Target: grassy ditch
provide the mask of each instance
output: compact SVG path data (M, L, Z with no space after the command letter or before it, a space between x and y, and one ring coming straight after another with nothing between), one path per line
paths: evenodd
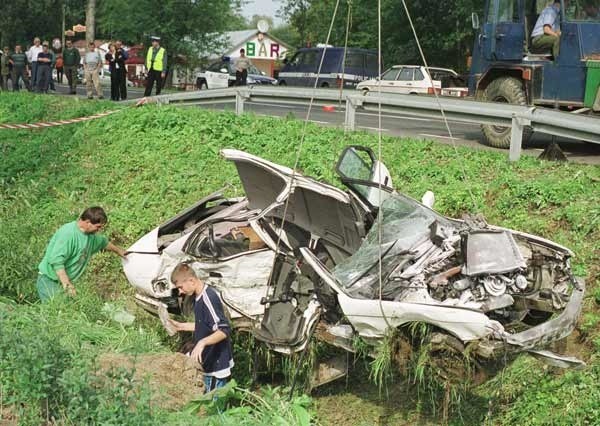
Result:
M78 285L90 295L49 307L37 305L34 290L37 266L49 237L60 224L73 220L86 205L103 205L109 214L108 236L119 245L127 246L150 229L212 191L225 187L229 195L243 194L234 167L219 157L220 148L242 149L284 165L293 165L303 125L302 121L216 113L198 109L148 106L129 109L96 121L35 131L0 130L0 282L0 294L17 302L1 309L3 325L25 321L22 326L1 327L0 334L5 351L0 352L3 389L12 389L13 407L29 407L18 415L29 420L49 413L78 420L74 411L79 404L96 404L98 414L111 409L126 419L133 411L109 406L100 394L129 380L120 374L100 384L90 379L96 357L105 352L167 352L171 342L146 319L129 328L110 323L98 310L108 298L127 307L130 290L116 258L103 253L95 258ZM581 326L571 342L590 365L586 370L566 373L544 370L536 360L521 359L492 382L477 388L460 401L461 409L450 415L450 424L549 424L600 423L600 412L592 404L599 399L592 384L597 383L600 315L596 305L600 300L600 167L547 163L528 157L509 165L505 154L458 148L458 157L452 148L429 142L383 138L383 157L397 189L418 198L428 189L436 192L436 210L457 217L467 212L481 212L488 222L540 235L565 245L574 251L573 267L577 275L586 276L588 296ZM394 390L384 392L355 375L351 377L359 390L350 391L340 383L329 386L316 395L317 418L324 424L371 424L377 419L385 424L410 424L416 417L433 415L419 398L407 397L398 403ZM62 98L0 93L0 122L15 123L75 117L113 108L114 104ZM337 184L333 168L343 147L352 143L376 148L377 140L373 134L344 132L309 124L299 167L304 174ZM48 380L30 391L25 389L36 379L37 364L31 364L31 373L25 374L7 358L20 356L34 363L35 356L19 352L9 344L20 339L38 351L43 347L32 341L39 321L49 321L42 341L55 346L57 352L50 352ZM67 391L86 382L93 382L94 402L63 402L74 396ZM67 392L56 401L49 399L48 389L57 386ZM144 414L148 423L171 413L151 410ZM129 389L137 399L152 398L141 386ZM22 392L13 390L18 376L21 381ZM344 416L346 406L354 415ZM571 402L564 407L565 394ZM560 409L565 415L553 416ZM94 419L101 424L101 414Z

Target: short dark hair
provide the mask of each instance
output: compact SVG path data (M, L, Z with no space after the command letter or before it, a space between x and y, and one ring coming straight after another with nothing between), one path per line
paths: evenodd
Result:
M171 282L175 283L177 281L182 278L184 279L191 278L197 278L195 271L186 263L179 263L174 269L171 274Z
M245 49L243 48L241 48L240 51L241 53L245 53Z
M98 206L94 206L88 208L84 210L80 217L81 220L87 220L94 224L106 224L108 220L107 216L103 208Z

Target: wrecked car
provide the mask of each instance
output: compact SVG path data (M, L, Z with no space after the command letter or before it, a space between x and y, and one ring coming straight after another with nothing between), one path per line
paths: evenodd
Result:
M581 310L585 284L573 276L570 266L571 250L543 238L487 224L480 218L451 219L433 211L431 193L421 203L394 190L389 172L368 147L350 146L343 151L335 169L346 191L242 151L222 149L223 158L235 163L246 197L225 199L221 193L213 193L133 243L123 271L137 291L136 300L148 309L190 314L193 301L179 296L169 277L177 263L187 261L202 279L218 290L234 325L248 331L274 351L289 354L303 350L312 336L351 352L358 337L374 348L393 330L402 340L400 358L408 361L415 345L409 326L416 323L427 324L430 331L427 342L431 351L448 360L468 357L473 380L483 381L520 353L527 353L558 367L576 367L583 364L579 360L550 351L549 346L571 334Z

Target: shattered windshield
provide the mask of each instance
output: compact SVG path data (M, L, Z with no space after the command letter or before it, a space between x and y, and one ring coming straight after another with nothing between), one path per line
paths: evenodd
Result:
M450 223L446 218L423 206L414 200L401 194L396 193L390 195L383 203L380 209L382 234L381 239L382 273L383 279L399 265L404 262L409 262L413 256L410 252L413 247L430 236L430 225L436 221L443 225ZM379 289L379 222L379 218L370 230L362 244L355 254L338 264L333 270L333 274L350 296L365 298L378 297ZM393 298L393 289L386 286L383 290L383 297L387 299Z

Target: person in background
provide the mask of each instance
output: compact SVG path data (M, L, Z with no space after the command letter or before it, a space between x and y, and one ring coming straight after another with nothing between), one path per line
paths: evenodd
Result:
M559 53L560 33L561 34L559 27L560 23L560 12L561 4L560 0L555 0L554 2L543 9L538 18L531 34L533 48L540 51L550 49L555 59Z
M126 251L110 242L107 237L97 233L107 224L107 215L101 207L89 207L80 215L79 219L61 226L50 239L43 258L38 268L39 272L36 287L40 298L44 303L65 290L69 296L76 296L76 291L73 282L77 280L83 273L92 255L105 249L114 253L125 259L128 254Z
M96 49L94 41L89 42L89 48L83 60L85 80L86 80L86 90L88 99L93 99L93 89L95 88L98 99L103 99L103 94L99 79L99 70L102 68L103 62L101 55Z
M194 311L195 323L182 323L170 319L171 324L176 331L192 331L194 335L194 347L190 355L193 360L199 362L204 372L205 393L225 386L231 375L231 370L234 366L231 338L231 328L225 315L222 303L218 294L215 290L207 286L205 282L198 278L195 272L188 264L180 263L174 269L171 275L171 281L176 287L181 295L189 295L195 298Z
M10 56L8 47L4 47L1 55L0 56L0 90L8 90L8 80L10 73Z
M53 70L55 69L56 61L57 56L51 48L49 48L49 53L51 57L50 69L49 88L50 90L55 91L56 91L56 89L53 76Z
M57 74L57 82L61 84L63 83L64 69L64 63L62 53L61 55L57 55L55 66Z
M63 63L64 69L70 89L69 94L76 94L77 79L78 69L81 59L78 48L73 47L71 40L66 40L66 47L63 52Z
M127 99L127 90L126 86L127 80L127 74L125 61L127 61L128 57L128 53L123 49L121 40L117 40L115 43L116 53L116 66L117 82L119 93L119 97L122 101Z
M245 86L247 83L247 70L252 64L251 60L245 56L245 49L241 48L239 52L240 52L240 57L236 60L235 64L236 72L236 86Z
M599 21L600 19L600 12L597 0L589 0L584 4L583 9L586 15L584 19L587 21Z
M152 42L152 46L148 49L145 63L148 75L144 96L150 96L155 82L156 82L156 95L159 95L162 89L163 80L166 76L167 62L166 53L165 49L160 46L160 37L153 36L151 38Z
M43 49L38 55L37 60L37 86L36 91L42 93L47 93L50 80L52 78L51 74L51 70L52 56L49 51L49 46L48 42L44 41L42 45Z
M31 46L27 52L27 58L30 65L31 71L31 88L33 91L37 90L38 84L38 78L37 67L38 63L37 60L39 53L43 52L43 47L39 44L41 44L39 37L35 37L33 41L34 44Z
M109 66L110 77L111 83L111 100L115 101L119 101L119 96L118 79L116 69L116 49L114 44L110 43L108 46L108 51L105 56L105 60L106 60Z
M10 57L10 62L12 65L12 75L13 91L19 91L20 87L20 80L22 80L27 90L30 90L30 85L29 80L27 74L27 70L28 62L27 55L23 53L21 45L15 45L15 51Z

